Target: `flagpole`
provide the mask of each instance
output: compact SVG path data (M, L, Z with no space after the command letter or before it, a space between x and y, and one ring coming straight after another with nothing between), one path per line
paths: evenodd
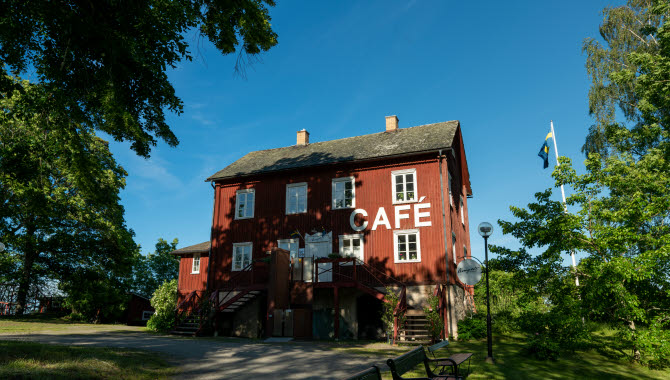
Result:
M557 148L556 136L553 124L553 120L550 121L552 138L555 150L556 161L558 166L558 158L559 156ZM564 207L564 211L567 213L567 206L564 188L563 184L561 184L561 190L563 203ZM570 253L571 256L573 269L577 268L576 267L576 263L574 250L571 250ZM579 285L579 281L578 276L575 276L575 282L578 287Z

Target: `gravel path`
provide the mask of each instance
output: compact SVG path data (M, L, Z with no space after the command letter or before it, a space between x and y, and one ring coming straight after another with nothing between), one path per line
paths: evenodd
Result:
M375 355L356 355L340 352L330 349L329 345L309 342L263 343L244 340L236 341L201 338L186 338L148 334L131 327L113 326L109 329L87 329L83 328L36 332L27 334L0 334L0 340L27 340L53 344L82 345L134 348L165 353L171 361L181 368L178 378L226 379L339 379L375 364L384 370L386 357Z

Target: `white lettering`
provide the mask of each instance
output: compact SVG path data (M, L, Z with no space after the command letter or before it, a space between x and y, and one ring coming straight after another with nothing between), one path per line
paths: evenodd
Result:
M391 229L391 226L384 208L380 207L377 214L371 230L376 230L377 226L380 224L385 225L387 229Z
M424 218L430 218L430 211L424 212L420 212L421 209L427 208L429 209L432 205L429 203L414 204L414 223L415 227L419 227L432 226L432 222L430 220L426 221L422 221L419 219Z
M400 220L403 219L409 219L409 214L400 214L400 211L409 210L410 210L411 206L409 205L402 205L400 206L395 206L395 227L396 229L400 229Z
M357 214L360 214L366 217L368 216L367 212L363 209L356 209L351 213L350 218L350 225L353 230L358 231L363 231L367 226L369 221L365 220L364 220L362 224L358 227L355 223L355 218Z

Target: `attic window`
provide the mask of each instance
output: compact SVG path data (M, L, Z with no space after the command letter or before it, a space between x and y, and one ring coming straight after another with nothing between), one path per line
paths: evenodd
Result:
M286 188L286 213L289 214L307 213L307 183L300 183L288 184Z
M404 170L392 171L393 193L393 203L407 203L416 201L416 169L408 169Z
M255 189L245 189L243 190L238 190L236 193L236 206L235 219L244 219L253 218L254 214L254 209Z
M192 270L191 274L199 274L200 266L200 255L199 253L193 255L192 266Z
M343 178L334 178L332 181L332 209L340 209L351 208L355 207L355 200L354 177L345 177Z

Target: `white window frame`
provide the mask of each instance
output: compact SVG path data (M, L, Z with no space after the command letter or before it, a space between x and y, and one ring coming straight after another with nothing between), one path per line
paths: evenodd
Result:
M298 258L299 240L298 238L291 238L289 239L280 239L277 241L278 245L277 245L280 249L282 244L288 244L290 249L288 250L290 253L290 257L294 258ZM294 244L295 244L295 250L292 249ZM284 249L286 248L281 248Z
M337 178L332 178L332 209L350 209L355 208L355 181L354 177L341 177ZM336 183L351 183L351 188L352 186L351 193L352 191L351 205L349 206L344 205L343 207L337 207L336 202L337 198L336 197L337 193L336 188ZM346 202L345 194L346 190L343 190L342 195L342 199Z
M460 195L460 213L462 225L466 224L465 223L464 218L464 199L462 195Z
M364 263L364 245L363 234L346 234L344 235L339 235L339 252L342 257L354 257L358 259ZM345 243L344 245L345 240L351 241L351 249L353 253L353 239L360 239L360 255L355 255L353 256L349 255L345 255Z
M200 272L201 255L198 253L197 253L193 255L192 260L192 269L191 274L199 274Z
M237 247L249 247L249 262L250 264L253 259L253 247L252 242L242 242L240 243L234 243L233 246L232 258L231 267L231 271L241 271L249 264L245 265L244 264L244 258L242 261L241 267L237 268L235 264L236 262L235 258L237 251Z
M421 254L420 233L418 229L411 229L407 230L397 230L393 231L394 256L394 263L406 263L421 262ZM412 234L416 234L417 254L417 259L409 259L403 260L399 260L398 243L398 235L409 235ZM407 244L409 243L407 240Z
M235 220L244 219L249 219L254 217L255 209L255 191L254 187L249 189L236 190ZM245 203L246 208L245 213L250 209L252 214L250 215L239 216L240 201L244 197L245 201L244 205ZM252 198L251 207L249 208L248 198L248 194L252 194Z
M394 204L413 203L417 202L418 196L417 197L418 191L416 170L414 167L410 169L397 170L391 172L392 180L392 203ZM405 199L401 201L397 200L396 183L396 175L406 175L408 174L412 174L414 187L413 193L413 199L409 200L406 199L407 192L406 187L403 193ZM405 187L406 183L404 181L403 186Z
M144 321L149 320L151 316L156 312L152 311L148 311L146 310L142 312L142 321Z
M453 207L453 202L452 191L451 186L452 188L452 176L449 170L448 171L448 193L450 205Z
M301 182L299 183L291 183L286 185L286 214L299 214L307 212L308 204L308 186L306 182ZM290 198L289 193L291 189L295 188L299 188L304 186L305 190L305 205L304 211L301 211L297 202L296 205L297 210L293 211L289 210L290 202Z
M457 260L457 254L456 249L457 237L454 231L452 231L452 247L453 263L456 264Z

